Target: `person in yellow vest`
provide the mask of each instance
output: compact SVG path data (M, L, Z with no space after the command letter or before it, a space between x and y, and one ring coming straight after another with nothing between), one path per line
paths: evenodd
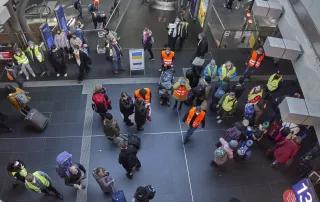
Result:
M253 87L249 93L248 96L248 103L256 104L262 99L264 95L263 88L259 85L254 87Z
M58 199L63 200L63 197L52 184L51 179L45 172L40 171L36 171L33 173L28 173L25 178L25 185L28 190L38 193L43 193L47 195L48 195L51 193L53 193Z
M231 92L224 94L219 101L217 106L215 107L218 109L217 112L218 116L216 117L218 125L219 124L220 124L225 116L231 115L235 112L237 105L237 100L234 92Z
M173 62L175 58L175 53L173 50L172 52L170 48L167 44L165 47L165 50L162 50L161 53L162 67L157 71L164 71L168 69L173 68Z
M184 136L183 141L184 144L186 144L189 140L191 136L194 132L200 125L201 124L203 129L205 126L205 120L206 112L202 110L200 106L196 106L198 107L192 107L184 117L183 120L185 123L185 124L189 126L189 128Z
M21 72L20 70L19 74L24 74L27 80L29 80L29 75L28 70L32 76L35 77L37 76L35 74L29 63L29 60L24 52L20 49L18 49L15 53L13 57L16 64L20 66Z
M29 60L34 66L35 67L39 68L41 73L40 75L41 77L45 75L46 74L48 74L44 58L44 55L41 50L40 50L38 45L34 44L34 42L30 41L28 42L28 46L25 51L29 59Z
M144 101L145 104L145 108L146 106L148 112L147 116L147 120L150 121L151 121L151 96L152 98L151 89L149 88L142 88L140 89L136 89L134 93L134 96L136 100L141 99Z
M232 78L236 73L236 68L232 62L228 61L226 63L221 66L221 74L219 76L219 80L222 81L229 81L231 77Z
M266 87L267 85L267 88L268 92L272 93L272 92L276 91L279 87L282 81L282 76L278 70L277 72L273 74L269 77Z
M18 181L25 183L25 178L27 175L27 169L25 167L25 163L20 160L16 160L8 163L7 168L8 175L14 178L16 180L13 183L14 188L17 184L18 186Z

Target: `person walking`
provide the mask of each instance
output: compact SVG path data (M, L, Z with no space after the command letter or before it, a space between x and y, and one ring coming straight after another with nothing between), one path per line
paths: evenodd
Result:
M178 110L181 110L183 104L188 98L189 93L191 89L188 79L184 78L185 77L180 77L178 81L173 85L173 95L172 95L175 100L175 105L174 103L173 109L177 108L177 106L178 106ZM179 107L178 105L179 104Z
M18 185L19 181L20 182L24 184L25 182L25 178L27 175L27 169L24 167L26 167L23 161L19 160L15 160L10 162L7 164L7 171L9 176L14 178L15 181L12 184L14 187Z
M251 75L255 73L260 67L262 62L263 62L265 56L264 49L261 47L260 46L257 50L253 50L249 59L246 63L247 66L243 76L244 76L245 79L249 79Z
M140 99L138 99L135 101L134 110L134 118L136 125L138 131L144 130L143 125L146 123L147 117L148 112L146 107L145 104L144 100Z
M118 74L119 72L119 70L123 70L121 62L122 55L122 49L120 45L118 43L116 39L117 38L113 38L109 48L110 52L110 57L112 57L112 70L113 74Z
M133 175L133 170L139 170L141 166L141 164L137 156L137 152L138 152L137 148L132 145L128 145L127 143L124 143L120 145L120 147L121 151L120 151L118 159L119 164L121 164L126 171L128 173L126 174L129 179L132 179Z
M164 51L163 49L161 52L161 56L162 66L160 69L157 70L160 72L164 71L168 69L173 68L173 62L175 58L175 53L173 50L172 52L170 48L167 44Z
M29 59L29 61L31 61L34 66L40 69L40 76L42 77L47 74L48 75L49 75L48 68L47 70L46 64L44 59L44 55L41 50L40 50L38 45L34 44L34 42L30 41L28 42L28 46L25 52L26 52Z
M81 2L82 4L81 0L76 0L74 3L74 7L79 13L78 17L76 18L80 19L79 18L83 19L82 12L82 7Z
M89 65L91 64L91 60L89 56L84 52L79 49L79 46L74 46L74 52L73 52L76 63L79 69L78 79L78 83L81 83L84 78L85 73L89 73L90 69Z
M195 56L195 57L199 57L203 58L208 51L208 42L206 36L202 33L201 32L198 36L198 42L196 51Z
M152 46L154 42L154 39L152 35L152 31L149 28L145 27L143 32L143 36L142 43L145 51L146 49L149 52L150 56L149 60L155 60L154 57L154 55L152 51Z
M185 123L185 124L189 126L189 128L184 136L183 141L184 144L186 144L189 140L191 136L194 132L200 125L201 124L203 129L205 126L205 118L206 112L202 110L200 106L196 106L198 107L192 107L184 117L183 120Z
M49 60L54 68L57 77L61 77L59 76L62 75L65 77L67 77L66 67L64 53L63 54L63 49L59 49L56 45L53 45L49 53Z
M176 43L178 36L178 24L180 23L180 19L178 18L177 17L173 23L169 23L168 28L168 46L169 46L171 50L175 50Z
M178 32L177 30L178 34L179 44L178 50L181 51L183 47L184 43L188 36L189 32L189 23L184 19L183 18L181 22L179 22L178 27Z
M132 201L135 202L148 202L154 198L156 191L154 187L150 185L146 185L148 186L141 186L137 187L136 192L135 190L134 196Z
M221 98L218 103L216 107L217 109L217 114L218 114L216 118L217 119L217 123L220 124L223 120L223 118L229 115L233 115L237 107L237 100L234 92L231 92L227 93L223 96Z
M142 88L140 89L136 89L134 93L135 100L136 100L140 99L144 101L145 105L146 108L148 113L147 116L147 120L151 121L151 102L152 98L151 89L149 88Z
M8 94L7 98L13 107L19 111L21 113L26 116L30 110L30 108L28 105L31 99L31 97L26 94L30 94L29 93L19 88L16 88L11 85L7 85L6 88L8 90Z
M114 190L113 185L114 187L114 182L115 180L111 177L109 172L104 168L100 167L93 169L93 174L92 174L95 179L99 185L101 189L104 193L109 194L113 193Z
M92 96L92 102L93 102L92 107L101 117L103 121L108 110L112 110L111 101L106 93L106 89L101 86L103 85L96 85Z
M64 179L65 180L65 184L69 186L73 187L78 190L85 189L86 187L83 183L83 181L86 177L86 170L83 165L82 165L79 163L74 163L68 168L67 173L68 173Z
M131 120L130 121L129 116L133 114L134 112L134 107L133 100L126 92L122 92L120 98L119 102L120 112L121 112L123 116L123 120L126 124L128 126L132 126L133 124Z
M53 187L51 178L44 172L40 171L36 171L33 173L28 173L25 178L25 185L28 190L38 193L43 193L47 195L48 195L51 193L53 193L58 199L63 200L63 198L62 194L59 193L55 187Z
M20 49L18 49L15 53L13 57L16 64L20 66L21 70L19 73L20 74L24 74L26 78L26 80L29 80L29 75L28 70L32 76L35 77L36 77L35 73L34 72L29 63L30 63L29 60L24 52Z

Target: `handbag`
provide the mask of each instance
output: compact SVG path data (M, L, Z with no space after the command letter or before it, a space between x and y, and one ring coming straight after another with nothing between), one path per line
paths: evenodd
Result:
M9 81L13 81L14 79L14 78L11 73L7 71L7 75L6 73L7 77L7 78Z

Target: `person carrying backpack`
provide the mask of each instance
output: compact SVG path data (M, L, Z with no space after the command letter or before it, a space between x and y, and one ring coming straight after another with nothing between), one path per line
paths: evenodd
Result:
M26 94L30 94L20 88L16 88L11 85L7 85L6 87L9 93L7 97L7 98L13 107L19 111L24 115L26 116L30 110L30 108L28 105L31 99L31 97Z
M110 110L112 109L111 104L111 99L110 101L106 93L106 89L104 88L100 85L96 85L95 88L92 98L93 103L92 106L93 110L94 110L100 115L103 120L105 116L105 115L110 108Z
M124 143L120 145L121 150L119 154L118 160L119 164L121 164L126 171L127 172L126 176L130 179L132 179L133 175L133 170L139 170L141 166L141 164L137 156L138 149L135 146L131 145L126 144L128 143Z
M143 126L146 122L148 112L143 99L138 99L135 101L135 105L134 110L135 110L134 114L134 118L137 128L138 132L139 131L143 130Z
M175 100L175 103L173 107L174 109L177 107L178 103L179 105L178 109L181 110L183 102L184 102L188 99L188 95L191 89L188 79L184 78L185 77L180 77L178 81L173 85L173 95L172 95Z

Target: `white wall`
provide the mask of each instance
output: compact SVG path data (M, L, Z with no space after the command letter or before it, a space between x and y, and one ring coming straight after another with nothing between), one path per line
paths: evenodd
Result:
M316 26L318 30L319 33L320 31L320 0L301 0L302 4L304 5L313 21Z

